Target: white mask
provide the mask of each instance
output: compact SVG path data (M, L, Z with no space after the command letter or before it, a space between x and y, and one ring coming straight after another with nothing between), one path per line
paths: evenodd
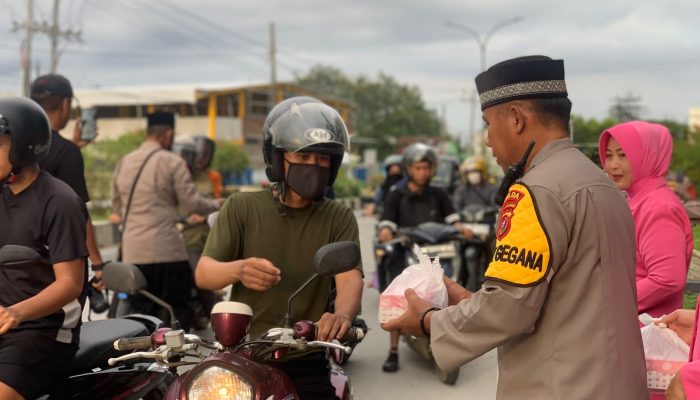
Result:
M466 177L468 182L472 185L478 185L482 182L482 178L481 173L477 171L472 171L474 172L469 172Z

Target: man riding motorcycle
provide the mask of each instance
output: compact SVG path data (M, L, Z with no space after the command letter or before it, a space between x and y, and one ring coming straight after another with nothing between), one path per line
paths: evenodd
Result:
M493 253L493 246L495 242L495 224L498 211L495 201L496 194L498 190L497 186L489 182L484 159L478 155L465 160L460 167L460 171L464 179L464 183L454 192L453 203L456 210L461 213L463 221L470 224L475 232L474 238L465 242L463 248L463 256L460 270L457 276L457 281L471 290L477 291L483 282L483 276Z
M455 212L446 192L441 189L430 186L430 180L435 174L437 167L437 155L432 148L422 143L415 143L404 150L402 161L403 167L408 179L405 184L393 186L386 198L383 211L377 227L379 242L388 242L395 236L402 227L412 227L424 222L436 222L454 225L461 230L466 238L471 238L472 232L462 227L459 214ZM399 332L391 332L389 357L383 365L384 372L393 372L398 370L398 348ZM400 274L406 266L404 255L400 252L395 252L392 260L386 260L391 271L392 279ZM445 271L447 276L452 276L451 266Z
M456 190L453 199L453 205L455 209L459 211L470 205L477 204L490 207L495 205L494 200L498 187L488 181L486 169L486 163L482 157L472 157L464 161L460 167L460 171L466 182ZM490 223L495 222L495 218L488 222Z
M390 190L394 185L404 183L404 173L402 163L402 157L396 154L392 154L387 157L384 162L384 167L386 175L384 182L377 188L374 197L373 202L368 205L364 212L365 215L370 216L375 213L382 214L384 202Z
M4 225L0 232L0 246L15 245L27 247L39 254L40 258L26 267L2 270L0 276L0 398L6 400L34 398L50 385L61 380L66 373L78 348L82 309L85 300L86 270L85 258L88 254L85 242L86 235L87 211L85 204L69 186L39 168L38 161L46 155L50 146L51 131L48 118L38 104L26 98L1 98L0 103L0 180L2 184L0 196L0 220Z
M274 185L269 189L252 193L236 193L228 198L211 231L195 273L197 285L208 290L217 290L233 283L231 299L251 305L254 315L250 331L252 337L258 337L272 327L279 326L287 299L313 272L311 268L313 255L324 244L347 240L359 243L358 227L353 212L343 204L323 198L324 190L335 181L345 151L349 146L347 130L341 118L334 109L315 99L307 97L295 97L282 102L273 108L265 121L263 151L267 176ZM294 309L295 318L317 321L318 340L329 340L342 337L359 311L363 285L361 265L355 269L333 276L336 293L333 313L326 312L332 286L328 279L317 279L295 298ZM330 382L328 362L323 353L315 353L292 361L274 364L292 379L302 399L334 398L335 392Z

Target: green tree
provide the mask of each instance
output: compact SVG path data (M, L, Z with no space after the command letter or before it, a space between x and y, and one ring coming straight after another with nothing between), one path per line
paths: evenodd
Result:
M113 173L117 163L121 158L138 147L144 141L145 133L142 129L141 131L129 133L123 135L116 139L103 139L83 148L82 151L85 164L85 173L86 183L89 190L91 199L96 200L106 200L110 199L111 193L111 182Z
M328 66L318 65L309 70L305 75L297 77L296 83L322 95L335 97L353 102L358 107L354 125L359 137L376 139L380 158L396 151L396 138L403 136L439 136L443 134L440 118L432 111L427 108L417 87L400 84L391 76L381 73L375 78L364 76L353 78L348 77L339 69Z
M229 141L220 140L216 142L216 150L214 155L214 159L212 163L212 168L220 172L222 176L226 176L232 173L239 174L243 172L249 165L249 157L241 147Z
M679 140L683 141L688 140L689 136L689 130L687 124L672 120L666 119L660 120L652 120L649 122L654 122L665 126L668 128L676 143L680 144Z
M597 145L598 139L601 133L606 129L618 123L618 121L611 118L607 118L603 120L597 120L593 118L587 118L576 115L571 115L571 131L572 129L574 143L578 145Z
M700 184L700 143L696 143L692 145L676 140L675 139L674 144L672 160L670 170L675 171L682 171L696 186Z
M619 95L614 98L612 104L609 109L609 117L617 121L623 122L641 119L646 108L642 104L642 98L639 96L632 93L628 93L624 95Z

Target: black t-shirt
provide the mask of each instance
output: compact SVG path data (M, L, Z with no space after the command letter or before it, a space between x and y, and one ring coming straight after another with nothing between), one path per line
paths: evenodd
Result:
M411 227L426 222L451 223L460 219L455 212L453 207L446 193L443 189L430 186L426 187L423 191L415 193L408 189L407 184L400 184L392 187L385 200L384 207L382 214L381 219L393 222L399 227ZM446 217L453 217L454 221L446 221Z
M78 146L71 141L64 138L57 131L52 130L51 146L47 155L40 163L41 168L70 186L84 202L89 202L89 196L84 175L84 161L82 155Z
M11 244L29 247L41 254L41 260L29 267L14 270L0 267L0 305L7 307L34 296L56 280L52 264L86 257L88 253L85 242L87 215L85 204L68 185L42 170L38 177L28 188L16 195L10 189L9 185L3 185L0 200L0 219L3 225L0 231L0 246ZM78 344L80 323L85 296L84 291L79 298L73 301L54 314L35 320L22 322L16 329L52 329L56 331L56 341ZM81 268L85 268L85 264L81 262Z

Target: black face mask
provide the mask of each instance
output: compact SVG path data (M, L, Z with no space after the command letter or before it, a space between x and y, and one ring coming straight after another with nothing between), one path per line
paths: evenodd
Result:
M382 184L383 189L385 192L389 190L393 185L397 183L403 179L403 175L402 174L399 174L395 175L388 175L383 185Z
M286 161L289 166L285 182L287 186L293 190L303 198L309 200L315 201L321 199L329 182L330 168L324 167L314 164L297 164Z

